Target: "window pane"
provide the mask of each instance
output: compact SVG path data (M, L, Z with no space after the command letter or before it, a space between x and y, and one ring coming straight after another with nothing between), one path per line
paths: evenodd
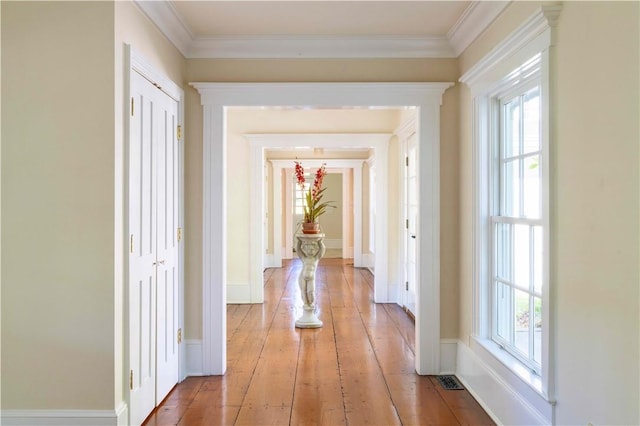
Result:
M514 283L518 286L524 289L529 289L530 263L530 226L518 224L514 226Z
M543 265L542 261L543 257L543 251L542 226L535 226L533 230L533 238L534 240L533 245L534 255L533 270L534 290L536 294L540 295L542 291L543 279Z
M512 271L513 271L512 250L511 243L512 225L504 223L496 223L496 256L495 263L497 277L510 282L513 280L513 276Z
M524 94L523 99L523 149L523 154L540 150L540 92L538 86Z
M541 348L542 318L542 314L541 310L542 306L542 300L536 297L534 300L534 334L533 338L534 348L534 361L539 364L541 364Z
M530 318L530 305L529 294L519 290L515 290L515 347L526 356L529 357L529 332L530 328L529 324Z
M524 173L523 192L524 216L528 218L532 218L536 219L541 217L541 196L540 192L541 186L540 159L539 155L524 158Z
M511 334L512 314L511 315L512 309L512 291L510 287L500 282L496 282L495 291L496 289L496 331L497 335L508 342L512 342Z
M520 187L519 160L506 161L503 166L502 197L503 215L516 217L520 217Z
M520 98L517 98L512 101L504 105L504 130L502 149L502 158L506 158L521 154L520 153Z

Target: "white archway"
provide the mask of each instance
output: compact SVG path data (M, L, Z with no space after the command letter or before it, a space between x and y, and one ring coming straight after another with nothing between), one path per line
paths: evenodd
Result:
M418 374L438 374L440 370L440 286L439 279L440 257L439 215L440 199L439 185L440 107L443 93L453 83L190 83L200 92L203 109L203 316L203 374L224 374L226 367L226 185L225 108L240 106L299 106L303 107L370 106L398 107L409 106L418 107L419 152L419 198L420 202L418 240L418 254L420 261L417 280L416 345L416 370Z

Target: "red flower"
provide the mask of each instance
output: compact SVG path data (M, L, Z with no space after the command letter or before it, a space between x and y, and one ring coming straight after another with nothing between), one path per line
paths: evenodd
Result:
M297 180L297 183L301 189L304 189L305 180L304 173L304 169L300 163L296 161L295 164L295 172Z
M298 161L295 161L295 171L297 182L305 200L304 213L304 222L316 222L317 218L325 212L328 207L334 208L335 206L331 205L332 202L320 202L322 198L323 193L326 188L322 188L323 180L326 174L327 174L325 164L324 164L316 171L313 186L307 190L305 195L305 184L304 169Z

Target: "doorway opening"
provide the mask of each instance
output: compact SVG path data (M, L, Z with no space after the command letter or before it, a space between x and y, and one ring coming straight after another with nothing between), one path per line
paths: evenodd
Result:
M408 105L417 107L419 138L418 162L419 176L419 228L417 232L417 251L421 261L417 269L416 308L416 371L420 374L438 374L440 361L439 226L439 179L440 107L443 93L452 83L191 83L200 93L204 112L203 135L204 166L203 171L203 321L202 356L203 374L224 374L226 367L226 294L227 287L226 264L226 201L226 143L225 118L228 107L247 106L287 106L320 108L341 105L352 107L379 105L399 107ZM262 259L261 248L264 238L252 238L260 243L250 246L248 256L252 265L261 265ZM251 170L260 170L264 160L264 148L252 147ZM251 185L251 203L263 205L262 184ZM375 285L376 302L383 302L378 298L388 297L388 283L378 280ZM251 235L262 237L262 217L250 222ZM381 247L386 228L376 233L376 247ZM376 268L376 276L386 276ZM378 169L376 185L380 185ZM380 160L386 159L384 152Z

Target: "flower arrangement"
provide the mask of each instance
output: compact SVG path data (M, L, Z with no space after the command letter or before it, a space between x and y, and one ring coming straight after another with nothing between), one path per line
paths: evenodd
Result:
M323 180L327 172L324 164L316 171L314 181L312 186L310 186L305 195L305 179L303 166L297 161L295 163L295 172L298 186L302 192L305 199L304 214L304 223L317 223L317 218L325 212L328 207L336 207L331 205L332 201L322 202L323 193L327 188L322 188Z

